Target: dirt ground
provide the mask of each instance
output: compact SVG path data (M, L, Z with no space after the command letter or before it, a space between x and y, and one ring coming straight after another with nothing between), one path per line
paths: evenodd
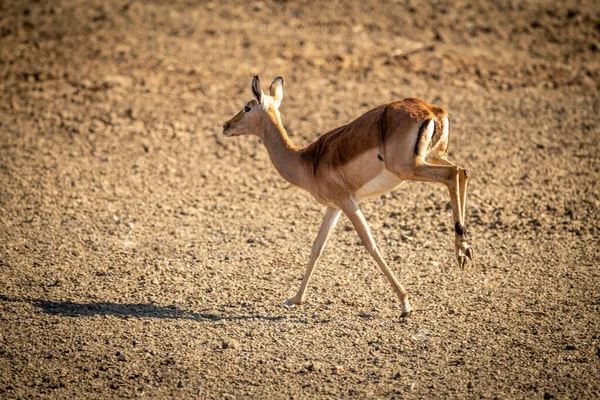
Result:
M0 398L299 398L464 398L591 399L600 397L600 4L596 1L374 1L336 2L270 1L251 2L67 0L0 1ZM288 310L281 303L297 291L324 210L306 193L289 185L275 171L262 144L255 137L224 138L221 126L250 99L249 81L257 73L265 83L282 74L286 83L281 115L293 141L299 146L381 104L411 96L446 107L450 114L450 159L471 171L467 216L470 241L476 251L476 262L460 269L455 261L449 196L443 184L409 183L362 206L382 253L410 293L414 314L402 321L395 294L343 216L309 287L307 304Z

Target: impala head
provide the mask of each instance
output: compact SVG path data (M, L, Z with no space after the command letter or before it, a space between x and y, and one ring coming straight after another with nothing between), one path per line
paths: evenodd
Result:
M251 83L251 90L253 98L245 104L241 111L223 125L223 132L225 136L255 135L260 137L265 118L274 118L280 123L279 107L283 96L283 78L279 77L275 78L270 87L270 95L265 95L260 86L259 76L254 76Z

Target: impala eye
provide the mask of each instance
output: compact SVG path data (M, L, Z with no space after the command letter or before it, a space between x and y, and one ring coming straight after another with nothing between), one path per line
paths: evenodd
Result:
M251 107L247 106L245 106L244 109L245 112L249 112L251 111Z

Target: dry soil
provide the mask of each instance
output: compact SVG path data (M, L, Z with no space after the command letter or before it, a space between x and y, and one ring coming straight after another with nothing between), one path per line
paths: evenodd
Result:
M351 1L345 2L273 1L250 2L69 0L1 1L0 6L0 398L7 398L305 398L600 398L600 127L600 4L596 1ZM324 210L308 194L287 184L275 171L262 144L255 137L225 138L220 127L250 99L249 80L256 73L266 82L281 74L286 82L281 114L294 142L302 146L375 106L414 95L450 110L450 159L471 171L467 217L470 240L477 259L461 270L455 261L448 191L440 184L411 183L362 205L382 252L409 291L415 311L406 321L399 318L398 299L343 217L310 284L307 303L291 310L280 305L297 290Z

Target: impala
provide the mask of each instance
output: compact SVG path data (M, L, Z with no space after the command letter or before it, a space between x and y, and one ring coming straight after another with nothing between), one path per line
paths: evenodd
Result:
M306 190L321 204L327 207L323 221L313 245L308 265L297 294L284 303L288 306L298 305L304 301L306 288L326 243L342 212L348 217L367 250L381 268L400 300L402 318L410 315L412 310L406 291L381 256L365 219L358 205L358 201L388 192L407 180L444 183L449 188L455 232L455 252L459 264L462 268L469 259L473 260L473 252L467 242L464 218L468 171L448 162L448 118L446 110L414 98L393 102L370 110L352 122L326 133L304 148L299 148L291 142L282 123L279 109L283 96L283 78L277 77L270 86L270 95L266 95L261 88L258 75L251 82L252 99L244 105L243 109L223 126L225 136L255 135L261 139L275 168L285 180Z

